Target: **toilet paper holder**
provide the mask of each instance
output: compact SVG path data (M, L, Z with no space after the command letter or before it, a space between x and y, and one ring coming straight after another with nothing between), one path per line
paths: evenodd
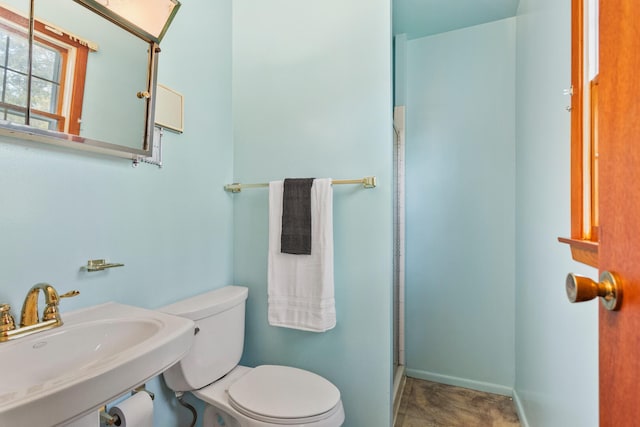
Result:
M108 426L119 425L120 421L118 415L114 416L108 413L106 405L100 408L100 421ZM141 385L130 392L132 396L140 392L147 392L153 401L155 399L155 395L152 391L147 390L145 384Z

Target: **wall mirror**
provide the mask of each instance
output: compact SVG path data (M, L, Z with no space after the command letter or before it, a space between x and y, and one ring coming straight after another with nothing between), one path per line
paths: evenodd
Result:
M160 41L180 5L176 0L0 0L0 134L136 159L152 156L157 62Z

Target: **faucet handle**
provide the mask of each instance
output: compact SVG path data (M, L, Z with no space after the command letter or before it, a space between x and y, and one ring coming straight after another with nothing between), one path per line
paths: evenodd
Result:
M12 307L8 304L0 304L0 331L4 332L15 329L15 322L13 317L10 311Z
M56 319L61 322L60 318L60 314L58 306L59 302L59 299L66 298L75 297L81 293L77 290L73 290L65 293L66 294L59 295L57 300L53 301L45 307L43 314L43 321L51 320Z
M65 293L61 295L59 295L59 298L69 298L74 297L80 294L80 291L76 290L72 290L70 291Z

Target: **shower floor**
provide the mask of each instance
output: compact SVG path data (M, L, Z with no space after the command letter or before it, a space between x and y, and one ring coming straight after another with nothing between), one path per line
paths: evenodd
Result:
M510 397L483 392L416 379L407 377L396 420L395 427L521 427L513 402Z

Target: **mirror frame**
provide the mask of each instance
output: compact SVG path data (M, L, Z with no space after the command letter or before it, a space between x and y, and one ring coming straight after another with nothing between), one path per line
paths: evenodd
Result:
M147 76L147 90L149 95L146 99L146 112L144 122L145 129L141 148L139 149L113 143L50 130L45 130L25 125L0 120L0 135L26 140L39 142L76 149L110 155L136 161L153 156L154 121L156 96L158 55L160 52L159 41L165 33L180 5L176 0L168 0L177 3L162 32L159 37L155 37L108 10L99 3L93 0L73 0L83 6L143 40L149 44L149 54ZM29 13L30 26L29 31L29 45L33 44L34 0L30 0ZM30 85L31 75L31 66L29 66L28 75L28 85ZM30 111L30 101L27 107Z

